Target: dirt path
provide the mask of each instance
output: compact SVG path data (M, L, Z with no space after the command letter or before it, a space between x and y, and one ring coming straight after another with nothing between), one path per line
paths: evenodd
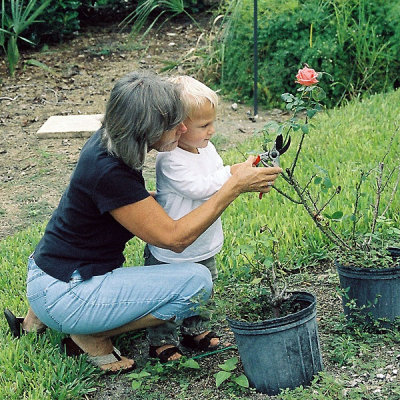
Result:
M159 72L166 62L174 61L194 47L201 32L187 21L179 21L158 34L154 34L141 44L131 40L127 33L119 33L115 25L87 28L78 38L63 44L51 47L46 51L22 55L26 59L35 59L47 65L48 70L26 65L18 70L14 78L8 77L4 60L0 66L0 239L33 223L46 221L56 205L74 167L80 150L86 139L79 138L39 139L35 133L51 115L92 114L103 113L109 93L116 79L135 69L147 69ZM261 117L255 124L247 119L246 112L251 108L240 105L237 111L232 111L231 102L222 102L217 121L217 132L223 139L218 146L221 151L248 137L257 129L261 128L269 114L260 112ZM144 173L148 177L153 175L154 154L150 152ZM169 74L186 73L179 67Z

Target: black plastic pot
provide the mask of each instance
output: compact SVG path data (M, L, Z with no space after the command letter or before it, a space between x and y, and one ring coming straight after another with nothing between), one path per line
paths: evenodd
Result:
M385 319L392 321L400 317L400 264L394 268L378 269L362 268L346 265L342 265L336 262L341 288L345 290L345 294L341 297L345 315L349 316L354 312L365 314L370 314L375 319ZM394 248L389 250L394 260L400 259L400 249ZM354 300L358 309L349 308L347 304L350 300Z
M260 322L245 322L227 319L231 329L234 334L245 373L250 383L257 391L271 395L278 394L281 389L288 388L292 389L301 385L309 385L314 375L323 369L316 319L316 299L314 295L304 292L293 292L293 298L303 306L300 311L280 318L276 318Z

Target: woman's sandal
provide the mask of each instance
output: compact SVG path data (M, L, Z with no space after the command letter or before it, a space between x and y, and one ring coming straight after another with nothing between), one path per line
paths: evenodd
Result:
M193 350L211 351L216 349L219 345L220 343L214 346L210 346L211 340L215 338L220 339L220 337L213 331L211 331L201 339L197 340L193 339L197 336L183 335L182 336L181 344L184 346Z
M149 350L149 355L151 358L155 358L159 360L162 364L173 361L176 361L174 360L169 360L169 358L173 355L178 354L182 356L183 356L183 354L178 347L174 346L166 349L162 351L159 353L157 353L157 349L158 349L163 346L154 346L150 345Z
M67 338L62 339L60 348L61 352L71 357L76 357L85 354L87 355L87 360L95 366L100 367L104 365L113 363L121 361L121 354L119 350L114 347L112 353L106 355L96 356L91 356L86 353L69 337L65 337ZM133 364L131 367L119 369L120 370L101 370L108 375L119 374L124 374L130 372L136 368L136 364Z
M15 338L20 338L22 334L23 335L24 335L30 332L25 331L22 326L24 319L24 317L16 317L9 309L5 309L4 312L5 317L9 326L11 333ZM36 331L37 334L41 334L45 331L47 327L45 327L41 329Z

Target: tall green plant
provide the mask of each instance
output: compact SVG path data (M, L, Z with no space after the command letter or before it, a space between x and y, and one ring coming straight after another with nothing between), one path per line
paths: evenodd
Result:
M184 14L187 16L198 26L197 22L185 9L184 0L141 0L134 12L128 15L120 24L122 28L132 24L132 34L137 35L144 26L152 13L158 11L157 15L147 28L142 36L146 36L163 14L169 14L168 18L164 20L160 27L166 22L172 18L180 14Z
M2 0L2 11L1 28L0 43L6 55L10 75L13 76L20 57L18 46L18 40L23 40L31 44L34 43L20 35L32 24L38 22L37 18L46 8L50 3L51 0L44 0L39 6L37 0L29 0L25 7L24 0L10 0L10 12L8 15L4 0Z
M295 90L295 85L290 75L291 64L299 67L305 62L312 64L319 70L326 71L335 77L336 82L327 88L327 107L335 106L343 100L387 90L399 86L400 61L398 55L400 51L400 3L396 0L291 0L285 2L274 0L258 0L258 33L259 71L258 88L259 102L267 106L281 106L280 97L281 92ZM230 94L234 100L250 100L253 96L253 0L226 0L226 4L234 4L234 10L226 11L225 28L213 42L216 48L220 48L224 58L218 74L213 73L226 94ZM225 13L223 5L219 12Z

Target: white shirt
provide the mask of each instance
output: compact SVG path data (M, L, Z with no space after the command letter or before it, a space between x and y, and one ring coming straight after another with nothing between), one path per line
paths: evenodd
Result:
M229 166L224 166L221 158L218 154L213 144L209 142L206 148L198 149L199 155L177 148L170 152L162 152L157 155L156 164L157 191L156 199L172 219L177 220L199 206L221 188L231 175ZM223 243L223 235L221 219L219 217L209 228L181 253L176 253L172 251L149 245L149 249L156 259L168 263L190 261L195 262L204 260L215 255L221 250Z

